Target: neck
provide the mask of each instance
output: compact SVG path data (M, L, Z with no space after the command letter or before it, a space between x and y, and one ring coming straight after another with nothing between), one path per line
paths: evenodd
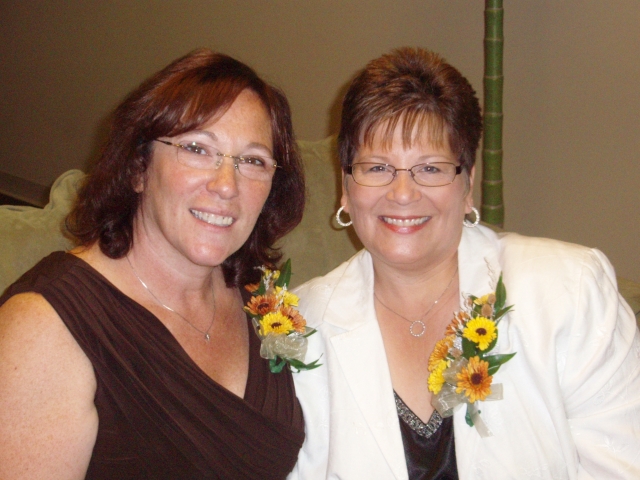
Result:
M411 304L415 304L418 298L423 305L433 302L455 275L458 267L457 251L449 257L428 269L419 271L411 268L401 268L373 260L374 274L374 288L381 299L396 299L392 304L397 305L406 300L411 300ZM458 284L452 286L451 290L458 290Z
M191 310L200 308L204 305L211 305L213 301L214 291L221 297L226 289L221 269L217 267L199 268L193 269L176 267L173 263L164 258L152 254L134 246L123 261L128 264L133 275L139 283L143 283L159 300L163 304L169 305L175 310L187 313Z
M197 264L191 261L185 255L171 247L161 235L152 235L144 229L144 224L137 219L134 223L133 240L133 246L127 255L144 281L148 283L167 283L171 289L194 292L199 290L204 292L210 290L216 277L216 273L221 273L221 266L215 267Z

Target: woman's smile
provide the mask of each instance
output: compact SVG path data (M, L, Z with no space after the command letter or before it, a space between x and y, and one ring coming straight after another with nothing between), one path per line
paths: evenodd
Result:
M423 225L431 218L430 216L412 217L400 217L380 216L379 218L386 224L394 227L398 227L403 229L403 230L409 227L418 227Z
M223 216L205 212L193 209L190 209L191 214L196 218L209 224L222 227L227 227L231 225L235 220L232 216Z

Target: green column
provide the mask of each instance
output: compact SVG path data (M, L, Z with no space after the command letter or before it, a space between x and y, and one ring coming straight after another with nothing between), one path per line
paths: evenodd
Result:
M485 20L484 59L485 71L483 80L484 90L484 130L482 156L483 175L482 182L482 196L481 215L484 222L502 227L504 223L502 164L503 153L502 146L502 133L503 115L502 110L503 78L503 13L502 0L485 0Z

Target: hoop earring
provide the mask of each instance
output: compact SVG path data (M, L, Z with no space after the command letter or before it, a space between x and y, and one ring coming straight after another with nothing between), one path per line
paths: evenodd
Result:
M468 220L467 221L466 215L463 221L463 225L464 227L473 228L477 226L480 221L480 214L478 210L474 207L471 208L475 216L475 220L472 222Z
M337 223L342 227L347 227L351 225L352 225L352 221L350 220L347 222L342 221L340 217L344 209L345 208L341 206L338 210L335 216Z

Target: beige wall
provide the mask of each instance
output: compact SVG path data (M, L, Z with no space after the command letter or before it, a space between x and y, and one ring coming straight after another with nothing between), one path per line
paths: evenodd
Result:
M0 145L0 189L48 186L57 175L70 168L86 169L104 136L105 118L126 93L148 75L195 47L206 46L236 56L282 87L289 96L299 139L315 140L334 132L337 101L348 80L368 60L399 45L421 45L438 51L467 75L481 95L482 87L483 2L479 0L330 0L214 1L197 0L149 1L16 1L0 1L0 126L4 135ZM636 0L605 2L598 0L505 1L505 178L506 228L526 234L548 236L598 247L610 257L619 274L640 281L640 93L640 27L640 3Z

